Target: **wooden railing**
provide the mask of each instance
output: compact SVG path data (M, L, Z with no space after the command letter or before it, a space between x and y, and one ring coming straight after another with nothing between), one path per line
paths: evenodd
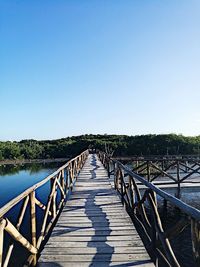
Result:
M44 179L40 182L34 185L3 206L0 210L0 266L7 267L11 258L16 242L22 245L29 252L29 256L26 265L30 265L35 266L37 261L37 256L40 250L42 244L49 232L53 224L57 218L66 200L66 197L72 189L75 180L84 164L89 152L86 150L78 156L70 160L55 172ZM49 182L49 190L47 203L42 203L39 199L38 189ZM10 221L6 214L20 204L21 206L18 216L16 225ZM28 208L29 210L29 223L25 228L30 228L31 236L25 236L21 231L21 227ZM6 247L7 249L5 252L4 239L5 233L9 234L9 243ZM38 213L36 212L36 208L43 211L43 215L38 218ZM38 225L40 225L40 229L36 229ZM37 192L38 196L36 196Z
M147 155L135 156L137 155L129 156L113 156L113 158L119 161L140 160L155 160L153 159L162 160L191 160L189 159L196 160L200 160L200 154L188 154L182 155L174 154L170 155L164 154L166 155Z
M157 183L162 182L159 178L164 177L168 180L164 182L170 184L177 184L178 187L180 184L189 181L193 183L199 183L199 180L195 181L194 175L200 175L200 161L194 158L182 159L159 159L155 158L147 159L135 159L126 157L121 161L129 165L133 172L134 172L145 178L150 182L157 181Z
M190 225L191 229L191 236L195 266L200 266L200 211L190 206L173 196L160 189L156 186L128 168L118 161L111 158L103 152L99 152L98 154L101 161L108 172L109 176L113 176L115 189L117 190L121 197L122 202L126 207L127 210L134 222L139 227L143 234L144 239L147 245L147 248L152 256L156 266L160 266L162 267L167 266L180 267L181 265L178 260L171 245L171 240L181 233L184 229ZM183 216L181 216L178 222L165 232L164 230L159 212L157 200L158 196L177 208L182 212ZM144 185L147 189L142 189L138 184Z

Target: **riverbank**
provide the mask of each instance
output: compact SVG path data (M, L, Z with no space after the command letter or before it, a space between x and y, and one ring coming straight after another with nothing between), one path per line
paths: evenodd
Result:
M47 159L21 159L9 160L11 159L4 160L0 160L0 166L3 165L13 165L20 164L37 163L45 163L60 162L64 162L68 161L71 157L66 157L68 158L63 158Z

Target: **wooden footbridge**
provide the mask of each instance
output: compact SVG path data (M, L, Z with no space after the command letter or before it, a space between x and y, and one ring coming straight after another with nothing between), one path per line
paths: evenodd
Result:
M61 266L121 266L136 266L154 266L151 261L138 234L130 218L124 209L119 198L109 182L107 173L101 162L98 160L97 156L93 154L88 157L84 166L79 175L73 192L69 200L66 204L41 255L39 259L39 266L43 267L48 266L49 262L55 262Z
M148 161L145 170L146 174L139 173L143 167L139 164L134 172L117 160L102 152L91 154L87 150L64 165L51 175L27 190L4 206L0 210L0 266L24 266L55 267L80 266L84 267L129 266L147 267L154 266L173 266L177 267L182 266L171 244L172 240L187 227L191 227L191 240L194 257L193 266L200 266L200 211L190 206L173 196L165 192L153 183ZM168 229L164 229L159 212L158 197L163 199L180 210L184 214L177 223ZM159 173L166 174L167 165ZM49 191L48 196L45 200L44 190ZM13 210L17 215L15 219L11 216ZM191 171L194 166L186 166ZM20 263L19 258L27 259ZM179 175L178 185L182 178ZM160 167L151 162L157 167L157 172ZM200 168L196 167L197 174Z

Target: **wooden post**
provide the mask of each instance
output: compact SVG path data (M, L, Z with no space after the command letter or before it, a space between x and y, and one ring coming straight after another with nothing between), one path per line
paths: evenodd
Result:
M131 180L132 178L129 174L129 188L130 200L131 208L133 208L134 204L134 194L133 196L134 192L132 186L132 181Z
M151 192L148 196L149 203L153 218L153 222L159 239L161 243L165 253L167 259L171 265L170 266L176 267L180 267L180 266L175 256L168 238L167 239L164 235L164 232L161 220L158 212L157 205L157 201L155 192L151 191Z
M187 160L184 160L183 164L184 163L185 164L185 168L184 172L187 173L188 169L187 167L188 163Z
M125 187L124 177L124 173L122 169L120 169L120 178L121 190L120 194L121 192L121 197L122 205L124 205L124 194L125 190L124 185Z
M18 218L18 223L17 221L16 229L19 231L21 225L25 214L26 210L29 200L29 194L24 200L24 202L21 208L20 214ZM10 258L14 247L14 243L11 243L11 244L8 249L5 258L4 262L3 267L7 267L9 263Z
M110 162L111 161L107 160L107 169L109 179L110 177L110 173L111 167L110 166Z
M180 165L178 160L177 162L177 181L179 185L180 183Z
M36 247L31 244L30 243L25 237L23 237L13 224L6 218L6 222L5 231L8 232L8 233L12 238L18 242L27 249L30 253L34 254L34 255L38 253L38 251Z
M53 218L54 220L57 214L56 207L56 198L57 192L56 189L53 195L52 206L53 214Z
M149 183L150 181L150 176L151 178L150 169L150 163L151 162L147 161L147 179Z
M192 218L191 221L191 228L192 244L194 257L196 265L196 267L199 267L200 265L200 223L196 221L196 220Z
M3 258L2 260L3 256L3 251L4 235L4 230L6 223L5 219L2 219L0 222L0 267L1 267L3 263Z
M37 241L36 238L36 213L35 196L35 191L34 191L30 193L30 203L31 219L31 231L32 241L32 245L36 248ZM37 262L37 258L36 255L34 255L32 263L33 266L36 266Z
M56 180L55 176L52 180L51 178L50 185L50 192L53 192L52 191L54 186L55 178ZM53 200L52 203L50 207L50 211L53 218ZM52 193L50 193L50 194L51 194ZM49 202L49 199L48 200Z
M73 169L73 165L71 161L70 166L70 188L72 191L73 184L74 174Z
M180 165L178 160L177 163L177 181L178 185L176 197L179 198L181 197L180 192Z
M66 195L68 193L70 181L69 182L70 177L69 179L70 176L69 167L69 165L66 169Z
M151 241L152 251L156 251L157 245L158 236L154 223L154 219L152 214L151 217ZM158 264L158 258L156 258L157 263L156 267Z
M166 170L165 169L164 159L163 161L162 159L161 166L162 171ZM162 173L162 176L164 176L164 173Z
M65 193L65 186L64 173L64 168L61 172L61 185Z
M114 163L114 187L116 191L117 187L117 183L116 185L117 181L117 163Z
M138 159L136 161L136 168L138 168L139 164ZM138 169L136 169L136 173L138 173Z
M77 172L77 163L76 165L77 161L76 159L74 162L73 160L73 176L75 180L77 176L76 170Z

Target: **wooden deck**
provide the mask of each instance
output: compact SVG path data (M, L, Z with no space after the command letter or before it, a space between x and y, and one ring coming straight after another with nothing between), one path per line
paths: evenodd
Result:
M96 155L89 155L89 156L76 182L71 198L67 202L47 243L40 256L38 266L41 267L69 267L67 266L88 267L127 266L150 267L154 266L131 220L124 209L117 194L112 188L106 171L98 159Z

